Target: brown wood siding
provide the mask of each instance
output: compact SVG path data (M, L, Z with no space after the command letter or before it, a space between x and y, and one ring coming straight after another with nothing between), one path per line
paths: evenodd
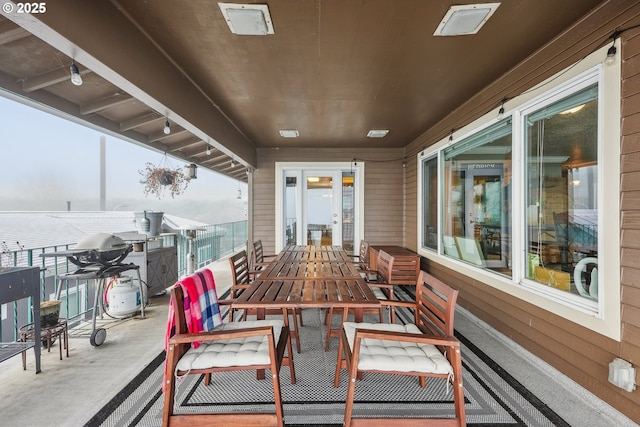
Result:
M279 150L267 149L258 149L258 167L253 176L254 187L253 196L253 240L262 239L266 253L273 253L275 245L275 162L350 162L355 158L359 162L365 162L364 227L364 238L372 244L402 245L404 236L404 222L403 213L404 199L403 184L402 149L372 149L366 150L309 148L311 149L294 149L280 148Z
M620 141L606 141L621 144L621 231L621 343L613 340L539 308L522 300L503 293L472 278L428 260L423 260L423 267L460 290L459 304L556 368L630 418L640 423L640 391L628 393L608 383L608 364L617 356L629 361L636 367L637 383L640 375L640 264L640 28L622 33L622 89L621 99L622 117L622 133ZM417 182L415 154L444 138L452 129L458 129L499 106L503 97L513 97L574 63L599 47L610 42L609 37L614 30L640 24L640 3L633 1L606 1L559 37L473 97L407 146L406 191L406 245L412 248L417 236Z
M640 185L638 181L640 174L640 32L632 29L622 40L622 83L621 104L622 108L621 147L621 294L621 317L622 339L618 353L613 353L637 366L640 362L640 205ZM625 403L630 406L635 406L632 419L640 421L640 398L637 393L631 393L634 399L625 399ZM634 14L636 18L640 15L636 6ZM636 369L636 384L640 376ZM630 394L622 392L624 397ZM634 23L639 22L635 18Z

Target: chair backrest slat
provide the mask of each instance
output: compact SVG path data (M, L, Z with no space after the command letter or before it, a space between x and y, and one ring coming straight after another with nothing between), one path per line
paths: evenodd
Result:
M184 309L184 295L182 287L178 284L177 284L171 288L171 297L173 301L175 320L175 332L178 334L184 334L188 333L185 316Z
M232 273L233 285L246 284L250 282L248 262L247 252L243 250L229 258Z
M253 260L254 264L257 263L263 263L264 261L264 252L262 243L261 239L254 242L253 243Z
M367 266L369 266L369 243L364 240L361 240L360 244L359 253L359 262Z
M419 261L413 257L409 258L405 257L395 257L392 270L393 274L393 284L405 283L404 284L414 283L419 274L420 268Z
M458 292L443 282L424 271L421 271L419 277L416 289L416 324L426 333L448 336L454 336L454 318Z
M389 282L390 274L394 267L395 258L382 250L378 251L377 268L377 272L379 277L383 282L387 283Z

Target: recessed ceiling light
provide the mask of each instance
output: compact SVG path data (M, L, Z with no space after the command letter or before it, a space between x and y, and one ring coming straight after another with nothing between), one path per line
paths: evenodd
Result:
M368 132L367 137L372 138L381 138L387 135L389 131L390 130L384 129L379 129L377 130L373 129Z
M451 6L434 33L434 36L452 36L474 34L478 32L496 10L500 3L488 3L484 4L460 5Z
M280 130L279 132L282 137L287 138L296 138L299 136L299 132L296 130Z
M261 35L274 34L274 30L269 12L268 6L263 4L246 4L218 3L222 13L232 33L239 35Z

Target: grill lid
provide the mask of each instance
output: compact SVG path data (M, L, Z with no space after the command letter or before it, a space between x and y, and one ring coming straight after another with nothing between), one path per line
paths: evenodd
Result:
M127 243L121 238L112 234L104 233L93 234L80 240L76 245L76 249L104 251L123 250L127 248Z
M80 240L77 244L75 249L76 253L75 256L76 260L70 259L79 266L87 266L93 264L97 264L105 266L120 263L132 249L132 245L127 243L121 238L112 234L104 233L97 234L88 236Z

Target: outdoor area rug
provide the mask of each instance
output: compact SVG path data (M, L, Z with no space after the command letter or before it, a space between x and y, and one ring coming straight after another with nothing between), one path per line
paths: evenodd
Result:
M304 327L300 327L302 353L294 353L297 384L291 385L288 367L283 366L280 373L286 426L341 426L343 421L347 381L344 369L339 388L332 387L337 357L337 338L332 338L329 352L325 352L323 344L326 329L323 323L324 311L315 309L303 310ZM566 422L520 384L462 335L456 334L462 344L463 374L467 423L471 426L570 426ZM452 387L443 379L427 379L427 388L420 388L416 377L366 374L356 388L354 417L381 416L446 416L454 413ZM182 413L220 411L273 411L273 393L270 379L257 381L254 371L214 373L211 386L204 386L203 375L189 375L177 386L176 411ZM160 427L164 397L161 391L164 363L163 352L151 363L86 424L87 427L100 426L127 426ZM412 299L411 287L398 287L396 295L403 299ZM399 322L411 321L409 312L399 312ZM340 316L334 316L337 323Z

